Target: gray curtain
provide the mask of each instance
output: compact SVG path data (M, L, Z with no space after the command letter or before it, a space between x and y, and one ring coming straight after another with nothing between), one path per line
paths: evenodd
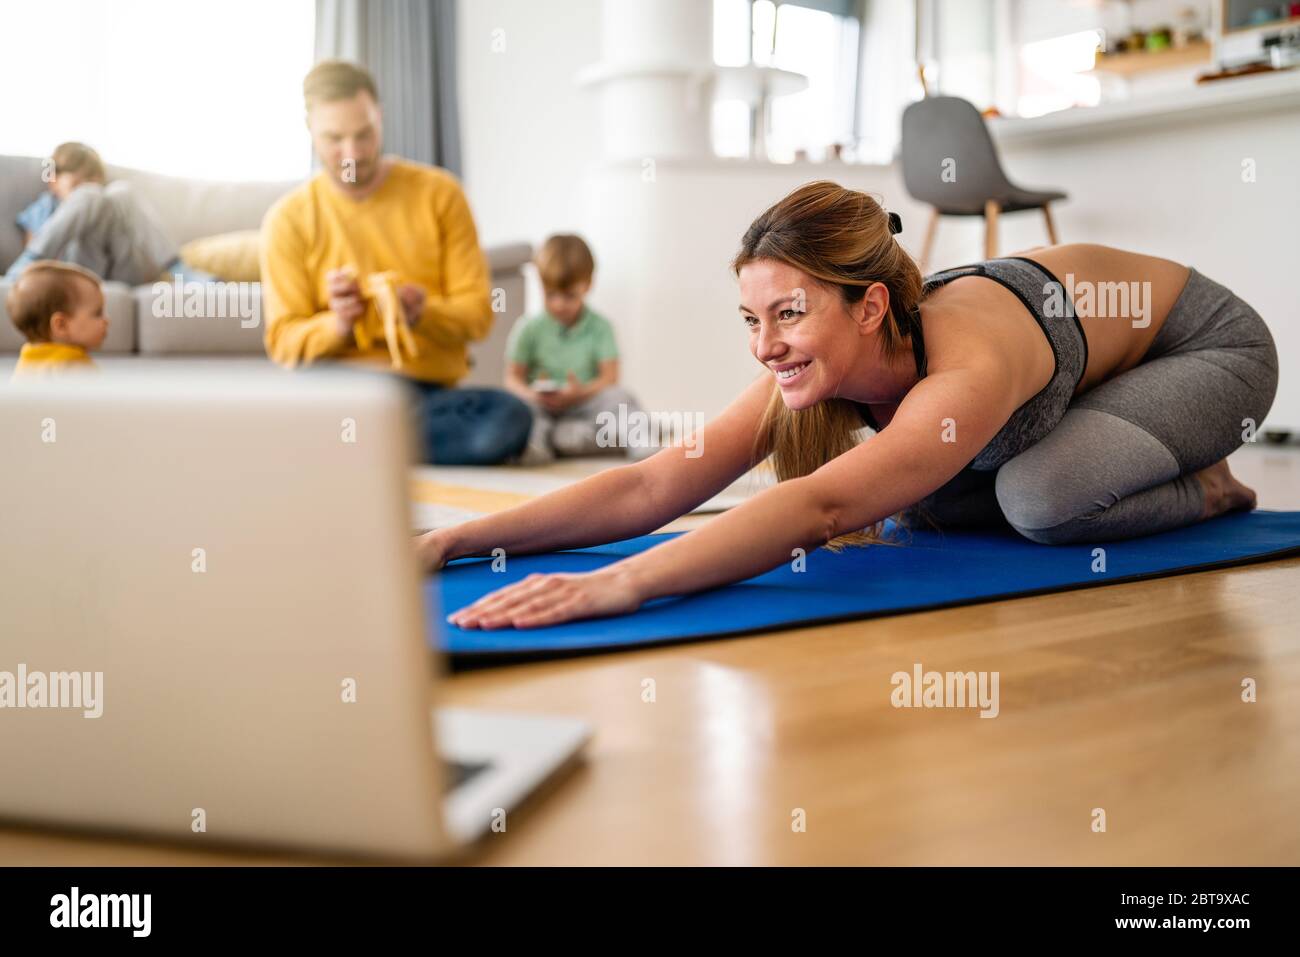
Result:
M455 60L456 34L456 0L316 0L315 59L343 58L367 67L377 83L384 111L384 151L449 169L458 176L462 175L461 146Z

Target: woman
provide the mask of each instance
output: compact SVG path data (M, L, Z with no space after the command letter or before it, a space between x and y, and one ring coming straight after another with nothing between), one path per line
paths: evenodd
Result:
M795 550L879 542L885 516L930 517L941 527L1007 525L1037 543L1100 542L1165 531L1255 504L1255 494L1232 476L1223 458L1240 446L1272 406L1279 371L1272 337L1256 311L1213 281L1175 262L1094 245L1061 245L923 277L893 236L902 226L873 199L826 181L801 187L754 220L734 261L751 352L766 371L703 430L703 454L689 459L682 448L665 449L640 464L618 467L510 510L423 536L416 543L426 567L502 548L509 555L578 548L650 533L711 497L770 454L779 483L697 529L591 573L530 575L447 617L463 628L533 627L631 611L652 598L693 592L749 578L791 560ZM1097 306L1119 301L1120 289L1132 293L1122 316ZM864 443L854 434L866 423L879 431Z

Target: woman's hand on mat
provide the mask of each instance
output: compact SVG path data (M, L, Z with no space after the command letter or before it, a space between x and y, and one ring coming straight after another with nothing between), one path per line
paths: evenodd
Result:
M535 573L518 582L500 589L447 616L448 622L465 629L531 628L551 625L567 621L629 613L640 607L643 599L631 580L614 565L594 572L580 573Z

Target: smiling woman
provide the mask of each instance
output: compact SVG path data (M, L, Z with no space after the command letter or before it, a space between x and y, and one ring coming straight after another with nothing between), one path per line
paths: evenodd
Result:
M840 385L860 366L874 360L860 348L854 323L803 322L804 318L833 312L846 319L849 311L860 307L877 328L879 358L892 365L908 348L914 353L918 378L925 373L924 344L918 310L923 281L917 265L893 237L902 223L870 197L825 181L807 184L764 212L747 230L731 266L738 276L747 270L752 276L746 284L777 296L763 308L739 307L752 332L754 357L774 371L779 390L773 390L759 429L763 444L769 447L778 481L807 475L855 446L864 419L858 403L838 395ZM831 547L880 541L879 525L869 532L852 531L830 542ZM817 341L820 357L799 350ZM765 322L758 313L775 314L774 322ZM834 345L825 338L828 334L838 337Z
M1044 544L1109 541L1178 528L1234 509L1254 507L1254 493L1231 477L1224 457L1247 440L1242 426L1263 421L1277 388L1277 353L1268 328L1252 308L1217 283L1178 263L1101 246L1074 244L947 270L925 280L894 237L901 225L870 196L824 181L805 184L771 207L748 227L734 262L750 350L765 371L702 432L700 457L671 447L638 464L615 468L511 510L425 535L416 546L429 569L458 557L580 548L650 533L691 510L770 455L780 482L701 527L591 573L533 575L451 614L448 620L465 628L526 628L631 611L653 598L685 594L751 578L816 548L883 543L883 519L931 518L942 527L995 525ZM1074 290L1107 283L1150 284L1138 316L1084 315L1067 300ZM868 441L858 441L863 424L877 429Z

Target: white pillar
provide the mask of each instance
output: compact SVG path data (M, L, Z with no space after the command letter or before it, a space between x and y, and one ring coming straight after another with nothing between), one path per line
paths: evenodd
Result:
M706 157L711 154L710 125L713 77L712 46L712 4L704 0L603 0L601 61L581 72L579 81L596 89L600 98L605 160Z

